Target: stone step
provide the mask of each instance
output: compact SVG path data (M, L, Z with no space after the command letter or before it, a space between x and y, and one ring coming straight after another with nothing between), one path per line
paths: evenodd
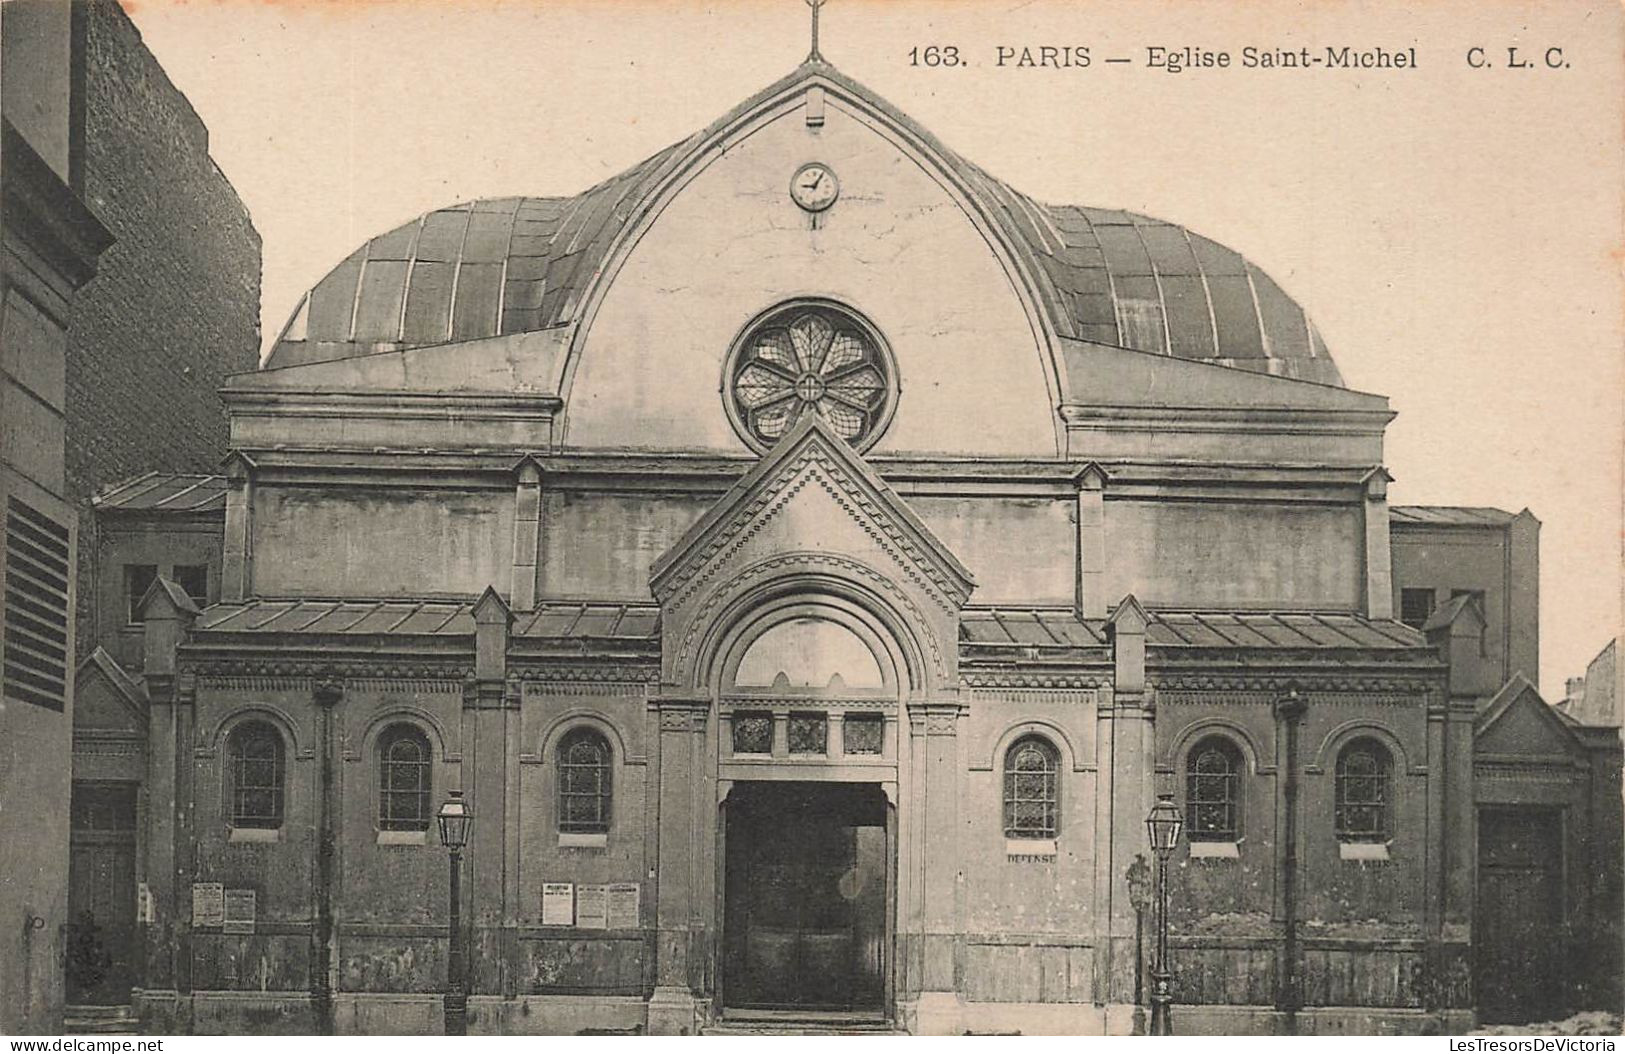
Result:
M139 1021L128 1006L68 1005L64 1012L63 1031L68 1034L120 1034L133 1035L139 1033Z

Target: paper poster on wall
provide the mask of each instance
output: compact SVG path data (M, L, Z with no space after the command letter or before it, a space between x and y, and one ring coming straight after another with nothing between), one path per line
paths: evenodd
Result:
M639 925L639 899L640 887L638 883L618 883L607 886L607 924L609 929L636 929Z
M584 884L578 888L576 896L576 926L580 928L603 929L607 927L608 886L601 884L590 885Z
M192 888L192 924L193 928L218 927L223 926L224 916L224 886L220 883L193 883Z
M572 883L544 883L542 897L542 924L548 925L572 926L574 922L574 888Z
M144 882L140 882L137 889L137 913L136 922L149 924L155 922L155 901L150 886Z
M252 934L255 928L256 910L256 891L252 889L227 889L224 893L222 932L230 934Z

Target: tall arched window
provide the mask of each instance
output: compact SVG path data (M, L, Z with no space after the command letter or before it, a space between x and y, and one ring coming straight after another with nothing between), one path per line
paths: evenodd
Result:
M1231 740L1223 736L1209 736L1196 744L1186 757L1186 812L1189 838L1193 841L1234 842L1239 839L1241 818L1240 795L1243 760L1239 750Z
M559 831L565 833L606 833L609 828L612 799L612 777L610 747L603 735L591 728L579 728L567 733L558 746Z
M1039 736L1026 736L1016 741L1006 753L1004 763L1004 827L1006 837L1012 839L1052 839L1058 836L1058 753L1052 744Z
M431 798L432 784L431 778L432 752L427 736L414 725L402 723L389 726L379 738L379 773L380 785L378 825L381 831L426 831L430 826L432 814Z
M1392 836L1392 757L1388 749L1376 739L1364 736L1349 743L1338 754L1335 772L1335 826L1338 839L1345 842L1386 842Z
M230 825L239 828L277 829L282 826L284 818L284 766L285 754L282 736L274 726L263 720L249 720L238 724L230 733L227 743Z

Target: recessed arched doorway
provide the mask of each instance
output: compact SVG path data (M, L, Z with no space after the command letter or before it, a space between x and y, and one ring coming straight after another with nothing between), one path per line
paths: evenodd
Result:
M898 727L908 675L888 634L851 605L803 596L756 610L722 653L717 691L718 836L717 871L719 937L716 946L718 1007L726 1017L884 1019L892 1012L897 898L899 747L907 744Z

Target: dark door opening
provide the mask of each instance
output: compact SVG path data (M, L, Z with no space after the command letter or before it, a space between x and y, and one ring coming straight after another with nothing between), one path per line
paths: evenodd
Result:
M74 782L72 789L70 826L69 911L66 957L66 979L70 1004L127 1005L135 979L136 929L136 783Z
M795 782L755 782L736 785L727 804L723 999L729 1008L878 1012L883 1009L887 955L888 851L885 798L878 785Z
M1517 1023L1550 1021L1564 1017L1562 926L1562 811L1549 808L1507 808L1481 809L1478 824L1477 917L1474 930L1476 1001L1481 1021L1488 1023Z

